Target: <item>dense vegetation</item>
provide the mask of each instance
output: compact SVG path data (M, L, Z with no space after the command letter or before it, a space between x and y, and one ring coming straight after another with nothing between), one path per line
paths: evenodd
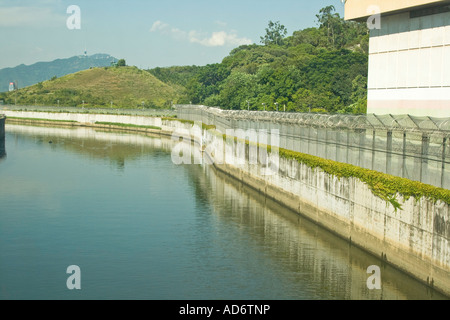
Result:
M254 44L241 46L235 49L220 63L199 67L195 66L156 68L149 71L163 82L180 85L186 88L186 96L181 102L217 106L228 109L275 110L277 105L279 110L294 111L361 113L366 112L366 96L368 61L368 30L366 24L345 21L336 13L333 5L322 9L317 16L318 27L309 28L294 32L292 36L286 37L287 29L278 22L270 21L265 36L261 37L261 45Z

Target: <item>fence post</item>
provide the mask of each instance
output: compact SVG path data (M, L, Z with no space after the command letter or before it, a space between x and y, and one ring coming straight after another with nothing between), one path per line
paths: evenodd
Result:
M350 145L350 129L347 128L346 130L347 134L346 149L346 158L345 162L348 163L349 163L349 153L350 149L349 151Z
M316 132L316 150L314 155L320 157L320 150L319 133L320 127L317 127Z
M366 129L360 129L358 130L359 134L359 153L358 166L363 167L365 167L363 162L364 156L365 143L366 135Z
M376 131L374 128L373 132L372 143L372 163L371 170L376 170L374 169L375 167L375 156L376 140Z
M442 162L441 179L441 188L445 188L445 178L444 180L445 167L446 149L447 141L447 137L444 137L443 140L443 145L442 158Z
M392 154L392 131L388 130L390 131L387 131L386 153L386 172L387 174L391 174L391 170Z
M428 170L428 153L430 138L425 132L422 136L422 147L421 154L420 173L420 181L423 182Z
M405 178L406 178L407 173L406 172L406 132L403 132L403 137L402 152L403 156L402 157L402 177Z
M310 148L311 142L311 130L312 126L310 126L312 125L308 126L308 137L307 142L308 140L307 150L307 154L311 154Z
M300 152L302 152L302 131L301 126L297 123L295 123L294 128L294 144L298 147L296 147L295 151Z
M339 161L339 157L340 141L340 132L338 129L335 133L335 148L336 146L335 155L335 161Z

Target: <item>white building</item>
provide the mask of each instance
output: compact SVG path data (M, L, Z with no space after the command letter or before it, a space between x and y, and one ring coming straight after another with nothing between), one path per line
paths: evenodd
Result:
M371 29L369 49L368 108L368 113L383 114L408 114L417 116L444 117L450 117L450 0L347 0L345 7L345 20L370 21L370 28L379 27L379 29Z

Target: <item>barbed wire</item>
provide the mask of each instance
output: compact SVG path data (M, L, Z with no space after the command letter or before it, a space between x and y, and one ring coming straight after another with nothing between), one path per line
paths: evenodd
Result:
M302 113L261 111L231 110L227 110L211 107L195 105L175 105L175 108L180 110L188 108L188 109L201 111L213 115L218 115L229 119L240 120L250 120L295 123L301 125L328 128L365 129L382 129L390 131L395 130L412 132L435 133L440 133L444 135L450 135L450 118L445 118L423 117L408 115L391 115L393 114L381 115L370 114L364 115L334 114Z

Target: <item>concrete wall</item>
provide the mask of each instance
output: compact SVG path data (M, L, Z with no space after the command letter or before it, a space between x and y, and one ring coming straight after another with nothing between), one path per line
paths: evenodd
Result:
M0 140L3 140L5 137L5 117L2 115L0 115Z
M2 115L0 115L0 160L4 158L6 156L5 143L5 117Z
M121 123L148 126L152 126L161 127L162 123L161 118L157 117L150 117L122 115L93 114L62 113L40 112L18 111L6 110L1 111L8 117L12 117L27 118L48 120L75 121L81 123L93 124L96 122Z
M370 34L369 55L368 98L368 113L383 114L408 114L417 116L450 117L450 12L411 18L409 12L381 18L381 30L373 29Z
M238 163L237 157L233 154L235 162L221 163L215 160L222 151L216 149L212 154L203 155L212 161L217 169L240 180L251 187L344 238L385 260L418 279L450 295L450 205L442 202L434 203L425 199L412 199L401 201L403 209L397 211L383 200L375 196L365 184L354 178L338 178L319 169L312 169L294 160L279 158L279 168L274 175L264 175L262 164L250 164L248 149L245 164L241 165L227 163ZM202 137L212 145L220 145L218 136L205 132ZM223 152L234 149L230 141L224 144Z

